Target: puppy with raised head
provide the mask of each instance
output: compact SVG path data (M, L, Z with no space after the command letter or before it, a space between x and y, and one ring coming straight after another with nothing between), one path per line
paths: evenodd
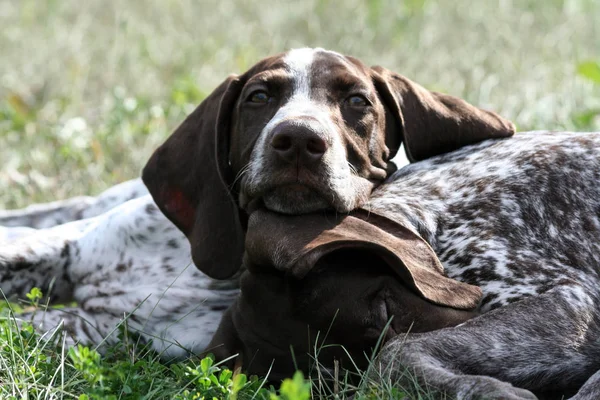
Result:
M455 97L428 91L400 75L379 67L370 68L355 58L324 50L307 48L294 50L262 60L241 76L230 76L198 107L153 155L143 171L143 179L159 208L190 239L194 263L208 275L215 278L231 277L241 265L247 215L244 211L259 201L267 209L285 214L302 214L327 209L346 213L366 203L372 190L396 169L391 161L402 142L411 161L417 161L487 139L511 136L514 132L513 124L494 113L476 108Z

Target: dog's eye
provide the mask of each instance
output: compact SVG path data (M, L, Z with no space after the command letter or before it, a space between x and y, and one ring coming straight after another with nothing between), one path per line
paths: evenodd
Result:
M356 94L351 96L346 100L347 104L353 107L364 107L369 105L369 104L368 100L362 95Z
M252 92L248 97L247 101L254 103L263 104L265 104L269 102L271 98L268 94L268 93L262 90L259 90Z

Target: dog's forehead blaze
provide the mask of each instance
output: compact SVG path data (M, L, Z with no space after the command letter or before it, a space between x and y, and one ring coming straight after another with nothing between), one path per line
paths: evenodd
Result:
M369 81L368 68L359 61L335 52L322 49L298 49L288 52L284 58L285 63L294 83L294 87L298 95L303 95L310 97L313 91L330 86L340 80L349 82L360 80L367 82Z
M292 85L292 97L308 99L312 97L315 89L321 89L329 86L338 79L362 80L370 82L369 73L369 68L357 59L343 55L339 53L319 48L300 48L263 59L253 66L246 72L247 84L253 83L257 81L280 81L289 80L289 84Z
M285 65L287 70L291 75L294 87L293 97L310 97L310 73L314 58L315 50L308 48L301 49L297 49L289 51L284 58Z

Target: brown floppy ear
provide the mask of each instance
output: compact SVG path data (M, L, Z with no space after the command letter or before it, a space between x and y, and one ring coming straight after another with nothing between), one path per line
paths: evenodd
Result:
M488 139L508 137L516 133L513 123L492 112L475 107L461 99L448 95L430 91L402 76L381 67L377 66L372 68L373 79L376 87L386 106L395 115L395 125L388 124L386 135L387 142L397 140L398 135L403 142L408 159L412 162L418 161Z
M236 273L241 266L244 240L244 233L240 223L238 206L228 190L228 183L231 179L228 163L228 157L230 126L230 114L241 89L242 84L236 76L231 76L215 89L153 154L143 170L142 177L154 200L163 213L186 235L191 245L192 257L196 266L212 278L225 279Z
M318 237L305 247L307 252L292 269L292 275L300 278L310 271L321 257L334 251L348 248L366 250L387 263L393 271L397 273L403 282L424 298L438 305L467 310L476 309L482 297L482 290L478 287L464 283L445 276L443 267L436 254L426 241L411 230L387 218L369 211L360 209L354 211L351 216L346 217L332 229L325 230Z
M369 222L388 232L393 233L393 240L382 240L375 251L401 278L405 282L426 299L436 304L464 310L472 310L479 306L483 294L480 288L445 276L443 266L435 253L428 243L417 234L405 227L394 223L379 216L369 216Z
M373 260L381 259L398 275L402 281L416 293L433 303L458 309L471 310L477 307L482 297L481 288L446 277L444 273L444 269L436 254L426 241L410 229L385 217L363 209L359 209L346 216L317 214L308 214L300 216L281 215L260 210L250 215L248 235L246 239L247 265L250 270L264 266L277 269L297 279L303 279L318 263L321 258L333 252L346 249L360 250L373 254Z

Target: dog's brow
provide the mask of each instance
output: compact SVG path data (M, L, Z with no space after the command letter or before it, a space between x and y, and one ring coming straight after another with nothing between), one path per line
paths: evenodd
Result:
M249 86L253 84L266 83L283 83L288 82L291 78L290 73L283 69L277 69L273 70L267 70L259 73L251 77L245 86Z
M339 74L332 78L330 82L330 86L333 90L340 91L348 92L353 91L358 91L365 90L366 86L362 80L349 74Z

